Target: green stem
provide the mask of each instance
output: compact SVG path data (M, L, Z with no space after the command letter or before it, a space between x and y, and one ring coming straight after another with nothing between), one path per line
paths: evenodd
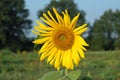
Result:
M62 80L65 79L63 80L68 80L67 74L68 76L68 70L66 69L65 68L62 74L64 75L58 80Z
M65 76L69 75L68 74L68 70L66 68L65 70Z

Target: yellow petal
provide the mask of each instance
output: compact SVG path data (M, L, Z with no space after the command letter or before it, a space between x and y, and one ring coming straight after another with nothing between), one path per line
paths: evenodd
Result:
M74 33L77 35L80 35L88 29L89 28L84 28L80 30Z
M70 69L73 70L74 69L74 65L72 61Z
M53 27L57 27L55 26L52 25L58 25L58 24L55 20L55 22L50 19L46 14L43 14L43 16L47 19L46 23Z
M46 42L45 41L45 45L44 43L43 45L39 51L38 50L38 54L39 54L43 53L46 49L47 47L48 49L49 45L51 41L50 40ZM53 47L51 45L53 45L52 43L50 46Z
M60 69L60 67L57 67L58 72Z
M68 14L67 10L65 10L66 14L63 12L64 18L64 23L66 27L70 27L70 16Z
M53 12L54 12L59 23L63 23L63 20L61 16L60 16L55 8L53 8Z
M72 47L72 51L73 55L72 53L72 58L75 64L78 65L78 64L80 60L79 54L78 53L75 47L75 46Z
M85 58L85 56L83 50L79 49L78 51L81 57L84 58Z
M71 23L71 28L74 29L78 20L80 13L78 15L74 17Z
M75 39L76 42L77 40L79 44L85 46L89 46L89 44L87 44L85 40L80 36L75 36L76 41Z
M81 46L78 45L78 43L75 43L76 48L76 52L77 50L78 52L82 58L85 58L84 53L81 47Z
M71 55L70 61L71 65L70 63L70 69L72 69L73 71L74 66L72 56L73 53L71 52L70 56Z
M53 58L50 62L49 64L52 65L54 64L55 58Z
M66 61L67 63L66 64L66 68L69 69L70 69L71 64L70 59L71 58L69 53L67 53Z
M51 20L50 19L44 12L43 15L47 20Z
M47 47L48 43L47 42L44 44L43 45L39 51L38 52L39 56L42 52L44 52ZM42 50L42 51L41 52L41 50Z
M42 44L50 39L50 37L44 37L46 38L37 39L33 41L33 43L38 44Z
M47 42L49 43L46 42L41 48L39 52L38 50L38 53L42 53L43 52L47 50L45 49L50 49L54 47L53 43L51 42L52 43Z
M52 36L52 33L50 32L48 33L40 33L39 36L50 37Z
M45 59L48 55L45 51L43 54L42 52L40 59L41 61Z
M32 34L33 33L37 35L41 34L40 33L34 30L32 30Z
M34 26L34 29L40 32L41 33L47 33L45 30L41 30L39 26Z
M49 10L48 13L48 14L52 20L56 23L58 23L56 21L50 12Z
M41 55L40 60L42 61L43 60L50 55L52 54L50 53L56 53L54 52L53 51L54 47L50 46L52 47L46 48L46 49Z
M63 57L62 64L65 68L66 67L67 59L66 61L67 55L66 51L65 50Z
M68 51L66 51L64 52L63 63L62 61L63 66L67 68L68 69L70 69L70 61L69 63L71 56L70 58L70 53L69 55Z
M60 50L59 50L61 54L60 62L62 62L64 53L64 51Z
M81 49L85 51L86 51L86 47L85 49L79 42L75 41L76 44L74 45L78 46L76 47Z
M70 55L68 62L70 64L66 64L68 65L68 69L73 69L73 66L72 55L71 49L68 50L69 57Z
M78 32L79 31L87 26L87 24L83 24L83 25L78 27L74 29L74 32Z
M48 27L43 24L39 21L37 20L36 22L38 23L41 29L46 30L54 30L54 28Z
M45 20L44 18L40 17L40 19L50 26L54 28L57 26L60 26L58 25L52 21L50 20Z
M48 60L47 58L47 63L51 61L55 56L56 52L57 54L57 50L54 46L49 53Z
M55 62L55 66L54 64L55 68L59 67L61 62L60 61L61 54L59 50L55 55L56 59Z

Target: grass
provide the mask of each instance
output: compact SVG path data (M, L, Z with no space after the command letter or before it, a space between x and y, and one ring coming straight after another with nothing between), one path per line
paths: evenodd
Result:
M88 73L85 72L90 72L93 79L94 80L120 80L120 51L110 51L104 52L106 51L101 51L99 52L90 52L86 53L86 59L84 60L82 60L82 62L80 66L81 69L83 73L83 76Z
M44 75L44 73L48 71L55 70L54 68L44 62L40 62L37 54L32 52L19 52L15 54L8 50L1 50L0 53L0 80L32 80L36 80L42 76ZM95 52L89 51L86 53L86 57L83 61L82 59L81 62L79 66L76 68L80 68L82 72L81 76L81 80L120 80L120 51L103 51Z

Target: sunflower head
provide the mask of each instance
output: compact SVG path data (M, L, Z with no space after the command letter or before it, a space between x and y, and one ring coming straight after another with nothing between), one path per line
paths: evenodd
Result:
M60 67L64 67L68 69L73 69L75 64L77 66L80 61L80 59L85 57L84 55L84 51L86 51L85 47L83 46L88 46L88 45L85 41L81 36L81 34L87 30L87 24L83 24L82 26L78 26L76 29L76 24L80 14L76 15L72 20L70 17L67 10L64 11L66 12L62 12L63 16L63 17L59 14L55 8L53 8L53 11L56 17L57 18L53 17L53 16L49 10L47 13L48 14L43 13L43 17L40 17L40 18L45 24L42 23L38 21L37 20L38 26L34 26L34 28L33 33L34 33L40 37L42 38L37 38L37 39L33 41L33 43L38 44L43 44L43 45L40 50L39 48L38 54L40 55L40 60L48 59L47 60L47 62L52 65L57 69L58 69L59 71Z

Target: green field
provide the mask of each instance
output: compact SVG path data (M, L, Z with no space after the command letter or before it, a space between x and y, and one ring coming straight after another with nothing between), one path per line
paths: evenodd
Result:
M40 77L44 75L44 73L48 71L55 70L54 68L49 65L48 65L44 62L40 62L37 54L32 52L23 52L13 53L8 50L1 50L0 53L0 80L36 80ZM84 54L86 54L86 58L83 60L81 60L81 62L79 66L77 68L81 69L81 75L80 80L120 80L120 51L103 51L95 52L89 51ZM89 78L88 79L88 74L91 77Z

